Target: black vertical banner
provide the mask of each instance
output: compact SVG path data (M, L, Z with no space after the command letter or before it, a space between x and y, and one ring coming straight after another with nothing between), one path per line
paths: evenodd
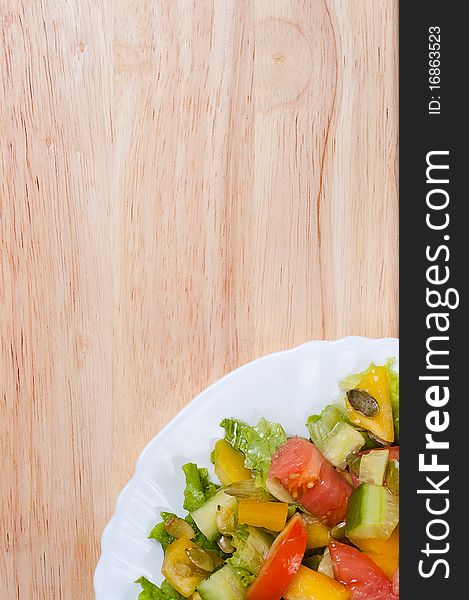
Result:
M400 361L401 385L401 543L400 576L401 598L414 598L417 594L426 600L469 597L465 582L469 573L464 545L469 537L469 483L468 472L469 440L469 330L467 314L467 280L469 276L469 231L465 218L469 198L464 178L469 176L468 151L464 144L468 134L467 63L465 2L401 1L400 6Z

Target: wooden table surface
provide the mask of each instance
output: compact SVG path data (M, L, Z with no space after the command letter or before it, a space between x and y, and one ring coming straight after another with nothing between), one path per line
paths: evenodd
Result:
M138 453L151 437L197 393L228 371L256 357L310 340L348 335L397 336L397 0L0 0L2 23L0 108L1 178L1 322L1 503L0 586L2 598L28 600L93 599L92 580L102 530L111 515L117 494L132 473Z

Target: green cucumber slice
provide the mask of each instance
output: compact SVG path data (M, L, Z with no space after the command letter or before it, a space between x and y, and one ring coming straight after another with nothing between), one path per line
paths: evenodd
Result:
M398 496L399 494L399 461L394 459L389 462L387 467L386 476L386 485L393 495Z
M197 591L203 600L241 600L245 598L246 590L242 584L241 579L236 572L230 565L226 564L220 569L216 571L208 578L202 582L197 587Z
M322 452L327 459L336 467L341 468L345 468L347 463L347 457L361 449L365 442L364 437L352 426L342 421L337 423L323 441L323 447Z
M323 442L326 437L339 422L348 421L345 406L342 408L337 405L332 404L325 407L319 415L313 415L309 417L306 424L310 433L311 442L316 445L318 449L322 451L323 447Z
M220 491L200 507L190 513L197 526L207 539L211 541L217 538L219 531L217 525L217 508L220 506L230 509L236 513L238 504L236 498L233 497L226 494L222 491Z
M347 523L345 531L348 538L352 540L358 539L378 538L388 540L399 521L399 501L397 497L392 495L385 487L372 484L362 484L355 489L350 497L347 515Z
M386 471L389 454L389 450L373 450L366 454L362 455L359 470L359 476L360 482L378 485L383 485Z

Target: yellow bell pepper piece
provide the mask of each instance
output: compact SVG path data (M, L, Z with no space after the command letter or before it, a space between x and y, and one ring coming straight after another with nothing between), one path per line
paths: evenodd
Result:
M222 484L225 486L238 482L250 479L252 475L251 471L244 466L245 457L242 453L231 446L225 439L216 441L214 452L215 473Z
M346 402L349 420L356 425L368 430L386 442L394 442L394 427L387 369L383 366L378 366L373 368L359 383L356 387L368 393L378 402L379 408L379 412L377 416L373 417L368 417L353 408L346 398Z
M349 600L352 594L343 584L325 575L301 565L298 572L284 594L285 600Z
M384 571L388 577L392 577L399 563L399 528L397 527L393 532L390 538L387 540L372 538L374 539L355 539L351 540L356 545Z
M238 523L245 524L268 529L271 531L281 531L285 526L288 513L288 504L280 502L267 502L244 498L241 498L238 504Z
M189 598L194 592L198 584L206 578L207 574L196 573L193 569L193 564L189 559L186 553L186 549L199 547L187 538L179 538L169 545L166 550L162 568L162 573L171 585L184 597Z
M309 522L308 520L305 524L308 536L307 543L307 548L316 548L326 546L329 542L329 528L323 523L319 521Z

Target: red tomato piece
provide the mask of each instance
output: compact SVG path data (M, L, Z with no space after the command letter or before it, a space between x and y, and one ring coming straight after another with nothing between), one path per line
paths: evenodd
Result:
M299 569L306 549L307 533L302 517L297 512L287 524L285 528L275 540L269 551L258 575L249 589L246 600L280 600Z
M294 437L289 440L277 450L273 457L268 477L278 480L294 499L298 501L306 511L323 520L332 526L343 520L346 516L348 501L352 488L348 482L333 467L329 462L313 444L302 438Z
M340 542L331 542L329 545L330 554L333 564L335 578L345 585L352 593L351 600L397 600L398 596L393 593L393 586L391 581L379 567L367 556L358 550Z
M294 492L298 488L310 482L314 482L318 480L322 464L326 459L316 448L313 444L302 438L298 437L294 437L278 448L272 459L269 476L278 479L285 488Z

